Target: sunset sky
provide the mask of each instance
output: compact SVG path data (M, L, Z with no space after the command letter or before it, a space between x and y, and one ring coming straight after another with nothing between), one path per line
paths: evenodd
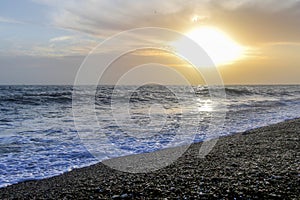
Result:
M226 1L214 0L165 0L154 0L150 1L142 0L68 0L64 1L54 0L1 0L0 5L0 84L72 84L78 69L84 59L94 47L107 38L124 31L135 28L152 27L158 27L170 29L181 33L192 39L201 46L201 42L205 43L203 47L215 63L225 84L300 84L300 0L294 0L230 0ZM193 73L189 67L184 68L184 64L173 56L151 50L132 53L129 58L125 56L123 60L115 63L111 70L119 73L136 65L154 61L175 68L182 64L180 69L181 73ZM163 74L163 77L168 77L168 71L158 72L152 71L154 76ZM228 54L236 50L235 54ZM170 83L175 85L176 81Z

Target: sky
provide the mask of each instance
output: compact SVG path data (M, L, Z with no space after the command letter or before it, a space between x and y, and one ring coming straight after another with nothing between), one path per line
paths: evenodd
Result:
M219 49L222 56L229 56L230 44L235 44L243 49L242 54L226 63L215 62L215 66L225 84L300 84L300 0L229 0L225 1L217 0L154 0L150 1L144 0L68 0L64 1L52 0L0 0L0 84L73 84L77 73L82 63L95 47L115 35L131 29L149 27L157 27L164 28L178 32L185 36L194 35L192 39L198 41L212 41L207 47L213 47L212 54ZM193 84L201 84L205 78L186 63L168 53L157 50L136 50L112 63L110 68L103 79L103 83L115 83L120 77L138 65L150 63L159 63L165 65L165 68L146 65L140 71L128 76L131 81L136 78L150 77L163 79L169 84L179 83L173 73L178 73L185 77ZM230 38L231 43L220 45L224 40L219 41L212 38L214 34L205 34L195 31L204 27L205 31L215 29L221 32L218 36L225 36ZM122 44L134 47L134 43L142 44L145 38L139 38L129 39ZM207 50L208 57L215 57ZM177 44L180 39L172 38ZM111 53L109 49L105 49L107 54ZM85 77L88 84L89 76ZM181 53L179 49L176 53Z

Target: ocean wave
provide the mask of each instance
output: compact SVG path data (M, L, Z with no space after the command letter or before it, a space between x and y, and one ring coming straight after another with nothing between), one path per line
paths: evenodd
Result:
M178 128L182 125L187 128L197 126L195 141L203 141L208 134L219 135L225 135L250 129L292 118L300 117L300 86L240 86L210 87L201 86L195 87L193 92L185 87L175 86L153 86L141 87L130 94L131 86L116 88L112 86L98 86L95 96L92 90L94 88L87 86L76 88L80 100L78 106L82 106L82 113L78 113L78 121L85 123L84 132L88 136L92 136L99 131L106 134L106 139L100 140L93 148L100 148L101 159L125 155L121 153L133 152L137 153L150 152L161 148L168 144L175 146L181 145L183 141L173 139L176 133L183 137L190 133L185 127L181 133ZM86 147L81 142L74 123L72 112L73 87L69 86L0 86L0 187L27 179L34 179L52 176L69 170L77 166L85 166L98 161L89 154ZM127 129L116 126L111 111L111 106L112 101L117 104L117 108L122 108L129 103L130 123L126 123ZM223 103L227 109L225 122L220 132L210 133L209 127L213 114L223 109ZM166 120L159 133L147 130L146 123L153 117L161 116L163 108L166 112ZM90 100L95 100L97 117L100 128L89 124L93 116L89 116L89 107L84 109L87 103L94 102ZM210 90L226 92L226 98L209 100L210 96ZM134 138L142 133L149 134L153 136L142 140ZM161 121L157 120L150 128L154 130ZM186 100L177 99L177 93L186 98ZM155 103L159 103L161 107L150 108ZM115 146L111 149L111 143L107 143L108 138ZM195 91L195 98L188 98ZM116 146L122 150L116 154Z
M39 105L47 103L65 103L67 104L71 102L72 100L72 98L71 93L65 93L45 94L26 94L26 93L22 95L16 94L17 95L4 96L0 96L0 103L11 103L25 105Z

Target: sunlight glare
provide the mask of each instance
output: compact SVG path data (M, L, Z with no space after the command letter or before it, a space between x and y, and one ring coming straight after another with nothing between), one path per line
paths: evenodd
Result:
M233 40L225 33L218 29L214 27L201 27L184 34L188 37L194 41L198 44L205 50L208 55L217 66L220 65L230 64L239 59L243 56L244 52L244 47L243 47ZM174 43L175 48L178 53L188 50L185 44L184 39L180 39Z

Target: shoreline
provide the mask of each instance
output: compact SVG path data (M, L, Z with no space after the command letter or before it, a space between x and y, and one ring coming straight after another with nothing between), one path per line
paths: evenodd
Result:
M273 198L280 198L297 199L299 195L300 170L299 166L300 160L299 145L300 119L292 119L275 124L221 137L211 152L203 159L196 157L202 143L192 144L188 150L174 163L166 167L153 172L136 174L121 172L110 168L101 162L90 166L76 169L58 176L37 180L21 182L0 189L0 199L10 199L14 198L21 199L35 198L56 199L65 198L69 199L92 198L153 198L158 197L185 198L238 198L242 199ZM114 162L125 157L108 160ZM143 156L143 154L138 154L133 157Z

